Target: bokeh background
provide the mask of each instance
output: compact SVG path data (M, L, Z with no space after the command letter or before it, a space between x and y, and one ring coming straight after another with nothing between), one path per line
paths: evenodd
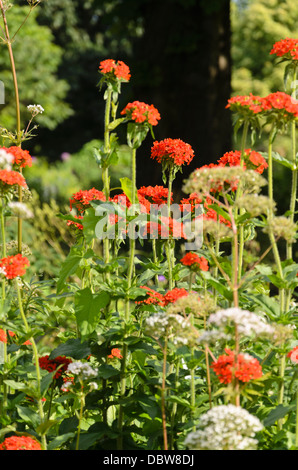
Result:
M74 236L63 220L56 217L56 213L68 211L70 196L79 189L102 188L101 174L94 157L94 149L100 145L103 133L104 100L98 85L100 77L98 70L100 61L109 58L124 61L130 68L132 77L130 82L122 86L119 105L119 113L129 101L137 100L152 104L160 110L161 120L155 131L155 138L159 140L167 137L180 138L192 145L196 156L192 163L175 181L175 194L180 198L182 181L195 168L218 160L225 152L239 148L240 135L234 137L231 113L225 107L230 95L251 93L263 95L279 90L284 91L284 68L270 53L273 43L285 37L297 37L298 11L298 0L45 0L34 10L25 24L20 28L28 12L26 0L13 0L13 6L7 13L11 37L16 33L13 43L21 101L22 127L26 126L30 116L26 107L30 104L41 104L45 111L37 117L38 128L33 139L24 143L34 157L34 164L25 174L33 196L31 203L35 213L34 219L26 223L26 240L33 249L37 268L51 276L56 274ZM5 104L0 106L0 126L14 132L15 127L13 86L7 50L4 44L0 44L0 78L5 84ZM138 153L137 186L162 184L160 168L149 158L152 139L149 134ZM289 176L285 167L278 167L275 173L278 205L281 213L287 210L289 191ZM121 148L119 164L111 173L112 186L118 187L118 177L129 176L129 156L123 128L119 133ZM290 149L290 141L286 134L275 141L275 150L286 157ZM257 138L254 149L266 150L266 128L261 137Z

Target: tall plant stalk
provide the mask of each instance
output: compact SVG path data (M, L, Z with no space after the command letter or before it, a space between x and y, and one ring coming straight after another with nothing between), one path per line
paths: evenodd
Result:
M20 104L18 83L15 63L12 46L12 42L10 36L4 5L2 0L0 0L0 7L4 25L5 41L8 51L13 81L15 101L16 127L16 144L21 147L21 142L22 138L21 131L21 123ZM22 218L18 216L17 240L18 248L18 252L21 253L22 251ZM18 196L19 202L22 202L22 188L20 185L18 188ZM29 13L31 13L32 7ZM25 18L27 19L29 15Z
M35 365L36 374L37 382L37 397L38 409L41 425L44 421L44 415L42 402L41 397L41 379L39 363L39 356L35 341L33 337L30 338L32 346ZM17 295L18 300L19 310L25 329L26 333L30 333L30 329L27 321L22 302L21 292L18 279L16 277L15 284ZM41 432L41 439L43 450L47 450L47 444L45 434Z

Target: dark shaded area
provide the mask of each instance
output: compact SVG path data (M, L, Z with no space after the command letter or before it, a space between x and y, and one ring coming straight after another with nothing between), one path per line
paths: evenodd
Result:
M89 139L102 138L104 103L97 87L99 62L107 57L124 60L130 67L132 75L131 83L123 85L120 97L119 113L128 101L139 100L157 107L161 115L161 121L154 131L157 141L166 137L179 138L192 145L196 156L192 164L176 177L175 186L180 188L182 181L192 169L217 160L231 145L231 131L230 112L224 108L231 93L230 24L230 0L215 0L211 2L204 0L128 0L115 2L114 8L103 14L100 8L108 3L101 0L94 0L92 9L82 8L82 3L74 1L72 8L73 17L67 17L67 24L63 24L63 17L58 26L51 22L51 17L44 12L40 14L40 22L51 27L56 41L65 51L63 63L58 75L70 83L71 89L67 99L74 111L74 115L53 131L40 128L37 142L41 152L53 160L57 159L62 152L77 152ZM161 184L161 168L149 157L153 138L149 134L138 153L138 186ZM85 29L90 43L84 47L78 39L74 40L73 31ZM104 36L101 50L95 45L99 31ZM59 11L59 4L52 0L52 19ZM143 33L138 35L134 32L138 24L142 26ZM120 134L120 140L125 143L124 128Z

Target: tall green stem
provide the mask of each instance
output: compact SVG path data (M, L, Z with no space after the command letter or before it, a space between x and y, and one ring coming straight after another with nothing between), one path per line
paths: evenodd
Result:
M126 342L124 341L122 349L122 361L121 370L120 393L121 397L124 397L126 390L126 376L127 358L128 348ZM128 268L127 281L127 285L128 291L132 284L134 270L135 240L133 233L129 240L130 246ZM136 201L136 150L134 147L132 150L131 173L132 187L131 198L131 202L133 209ZM123 428L123 408L121 404L119 408L118 423L118 429L119 435L117 444L118 450L121 450L123 446L122 430ZM128 297L125 301L125 314L124 319L125 337L126 335L126 331L130 318L130 301Z
M107 155L110 150L110 133L109 129L111 109L112 89L108 86L107 91L105 110L104 127L104 154ZM104 161L102 168L103 191L107 202L109 200L110 192L109 169L108 164ZM104 261L106 264L109 263L110 256L109 255L110 247L109 240L106 236L103 241Z
M40 419L41 425L44 420L44 416L43 407L41 399L41 380L39 364L39 357L35 341L32 336L30 339L32 346L35 364L37 382L38 408ZM20 288L18 279L15 279L15 284L16 288L19 307L20 314L24 324L26 333L30 333L30 329L24 312L22 301ZM45 434L41 434L41 439L43 450L46 450L47 445Z
M0 217L1 223L2 245L2 258L6 257L6 243L5 230L4 209L3 198L1 198L0 204ZM3 412L7 405L7 387L5 383L3 383L3 400L1 404L2 412ZM2 305L2 309L3 311L6 295L6 281L5 277L3 277L2 284L2 297L1 301ZM7 346L5 342L2 343L3 350L4 372L3 376L5 377L5 370L7 362ZM4 327L4 331L6 332L6 330Z
M244 226L241 224L239 227L239 256L238 277L238 281L240 281L241 277L243 261L244 239ZM244 163L244 156L247 137L248 131L249 121L245 121L243 131L241 142L241 151L240 166L243 167ZM236 198L238 198L241 194L242 191L241 186L241 184L237 191L237 195ZM245 212L244 211L241 207L240 211L240 215L241 215Z
M0 7L3 20L6 43L8 50L9 57L13 81L15 100L16 121L17 141L17 145L21 147L21 126L20 105L18 84L15 64L11 41L4 7L2 0L0 0ZM22 249L22 221L21 217L18 217L18 252L21 253ZM22 202L22 188L20 185L18 189L18 194L19 202Z
M167 203L168 215L167 213L168 219L168 225L169 231L168 238L166 242L166 252L168 267L168 282L169 290L172 290L174 286L173 283L173 270L174 258L173 260L174 254L173 245L174 241L170 232L171 209L171 200L172 188L174 177L174 170L173 166L170 166L168 181L168 192Z

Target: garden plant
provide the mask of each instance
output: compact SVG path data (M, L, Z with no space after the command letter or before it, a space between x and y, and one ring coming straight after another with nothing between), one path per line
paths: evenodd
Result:
M31 249L23 243L24 218L34 217L34 205L30 207L30 188L25 180L33 161L25 144L36 132L35 117L47 110L36 104L28 105L28 124L22 130L17 70L7 16L9 2L1 0L1 47L8 47L15 95L16 130L1 128L0 169L1 275L0 347L0 450L298 450L298 345L296 296L298 265L295 261L297 232L296 218L297 170L296 128L298 117L298 104L296 93L298 62L298 39L278 38L267 57L284 70L285 79L280 91L264 96L232 96L227 103L227 110L232 113L235 135L240 137L239 147L219 156L216 164L205 165L200 159L200 151L175 136L156 141L154 131L163 117L154 105L135 100L120 109L118 100L123 87L128 87L134 75L123 61L108 58L99 63L98 93L105 103L103 146L94 150L94 158L98 167L98 187L82 188L72 196L68 212L56 215L72 233L72 242L57 278L47 279L29 275ZM163 185L136 187L136 168L142 164L137 152L146 138L152 140L150 157L159 163ZM117 131L124 128L130 153L130 177L121 177L117 187L111 187L110 170L117 166L120 146ZM281 164L290 174L291 194L286 213L280 213L275 200L274 171ZM174 177L195 159L197 168L183 181L183 199L176 201L173 189ZM281 133L290 134L292 144L291 154L282 156L274 149L275 137ZM264 130L269 136L266 150L254 150L256 139ZM40 0L29 0L29 15L39 4ZM12 239L12 224L17 227Z

